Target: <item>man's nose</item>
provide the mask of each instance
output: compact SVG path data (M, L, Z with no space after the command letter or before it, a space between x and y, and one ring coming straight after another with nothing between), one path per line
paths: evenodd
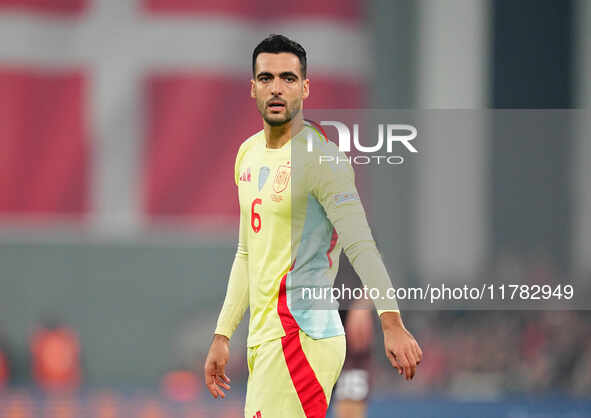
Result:
M271 93L274 95L281 95L282 93L282 80L279 78L275 78L272 82L271 89Z

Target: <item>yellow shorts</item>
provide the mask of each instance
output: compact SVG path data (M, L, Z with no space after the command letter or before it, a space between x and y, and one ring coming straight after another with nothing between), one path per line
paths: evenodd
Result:
M325 418L333 387L341 371L345 359L346 345L344 335L315 340L299 330L278 339L248 348L247 356L249 371L245 409L245 418Z

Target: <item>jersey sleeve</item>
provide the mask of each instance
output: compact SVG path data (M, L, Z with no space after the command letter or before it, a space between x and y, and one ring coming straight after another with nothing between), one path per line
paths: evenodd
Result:
M248 306L249 300L248 254L248 223L244 216L241 212L239 231L239 236L236 254L232 265L227 287L225 299L218 318L215 334L219 334L230 338L241 321ZM241 146L237 155L235 166L235 182L238 184L240 173L240 166L242 158L244 154L244 146Z
M367 221L365 212L359 197L355 182L354 170L343 152L339 152L335 144L325 146L328 154L334 156L330 161L325 157L321 163L319 158L313 164L309 178L313 195L323 207L329 220L336 230L344 251L355 271L365 286L378 289L381 295L387 295L387 291L392 285L389 275L378 250ZM379 315L387 311L399 312L396 298L390 299L386 297L373 300Z
M246 239L247 233L244 216L241 216L239 237L237 249L229 277L225 299L218 318L215 334L223 335L230 338L241 321L248 306L249 296L248 253Z

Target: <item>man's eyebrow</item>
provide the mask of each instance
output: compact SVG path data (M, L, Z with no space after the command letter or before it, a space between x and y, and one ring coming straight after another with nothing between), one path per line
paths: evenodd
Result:
M284 78L290 76L297 78L295 79L299 78L296 74L290 71L287 71L280 73L280 78Z
M262 72L256 75L257 79L264 76L270 77L274 77L272 76L274 75L269 72Z

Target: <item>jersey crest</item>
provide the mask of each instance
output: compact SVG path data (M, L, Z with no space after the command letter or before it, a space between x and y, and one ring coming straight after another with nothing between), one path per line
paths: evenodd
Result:
M291 167L289 166L289 162L284 165L280 165L277 169L275 176L273 185L273 189L276 193L280 193L286 189L289 183L291 171Z

